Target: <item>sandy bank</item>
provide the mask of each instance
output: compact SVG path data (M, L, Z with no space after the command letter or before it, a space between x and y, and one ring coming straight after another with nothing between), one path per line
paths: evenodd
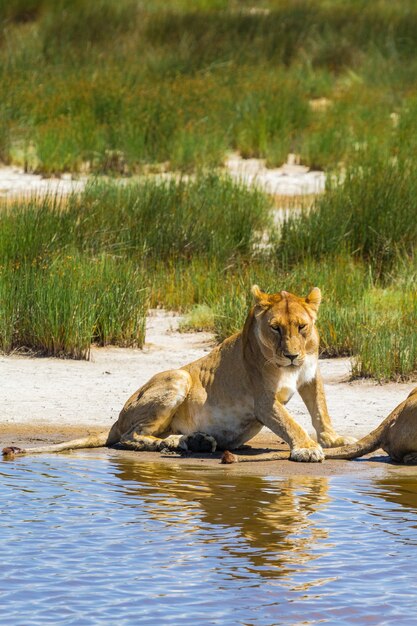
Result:
M307 167L293 163L290 155L288 162L277 168L267 168L263 159L242 159L237 153L232 153L226 158L223 171L230 175L234 180L250 187L255 185L271 196L297 196L312 195L323 192L325 187L325 173L320 171L312 171ZM0 199L12 199L18 197L27 197L33 194L40 196L50 193L60 195L82 192L87 183L94 176L63 174L59 177L43 177L42 175L25 172L20 166L2 166L0 170ZM160 180L164 180L180 177L179 172L168 172L151 175ZM140 181L144 176L136 175L127 178L111 179L118 180L124 185L127 181Z

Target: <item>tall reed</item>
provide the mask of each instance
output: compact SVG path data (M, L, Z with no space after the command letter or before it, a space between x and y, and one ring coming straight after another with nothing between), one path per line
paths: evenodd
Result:
M149 302L180 308L199 301L211 292L199 283L198 276L207 278L207 268L211 268L211 282L217 286L220 268L234 264L242 255L251 258L256 243L271 223L269 203L265 196L256 190L248 190L224 177L204 176L191 181L150 179L134 184L99 183L88 186L84 193L66 198L50 195L7 204L0 212L0 287L5 303L0 314L0 345L5 352L20 347L48 354L81 358L88 356L91 343L141 346L144 341L146 315ZM200 260L196 278L192 269L193 257ZM176 272L180 283L173 280L172 272ZM182 291L181 281L187 286Z
M77 358L88 358L92 342L102 345L113 344L142 347L145 339L145 322L148 306L148 294L142 274L128 261L120 261L104 256L91 260L83 256L57 255L47 264L9 264L2 266L0 273L0 292L5 296L0 315L0 346L3 351L8 352L18 348L54 356Z
M417 208L417 168L413 161L405 158L400 158L394 161L382 162L376 159L358 164L348 169L341 184L331 185L327 193L318 199L313 210L288 219L284 225L278 251L279 256L291 263L304 259L317 259L337 254L342 250L370 262L376 273L380 274L386 272L392 265L399 254L411 254L417 243L417 223L415 219Z

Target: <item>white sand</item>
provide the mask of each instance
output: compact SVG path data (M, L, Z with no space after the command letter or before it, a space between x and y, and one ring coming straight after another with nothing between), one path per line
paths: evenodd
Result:
M1 422L5 424L27 424L69 426L86 425L107 428L116 419L121 408L129 396L155 373L180 366L207 353L213 345L212 338L208 333L179 333L170 329L177 326L179 317L155 311L148 321L147 343L144 350L109 348L93 349L91 362L14 356L0 358L0 374L3 382L1 394L2 413ZM377 425L406 395L415 385L393 383L382 385L369 381L348 382L349 372L349 359L334 359L321 362L330 412L335 426L341 433L359 436L364 435ZM308 431L312 431L310 419L301 399L297 396L292 399L288 406L289 410Z
M265 160L259 159L243 159L237 154L230 154L225 163L226 171L230 174L232 178L249 186L256 186L268 194L275 196L288 196L317 194L324 191L326 178L324 172L318 171L310 171L308 167L294 163L294 155L289 155L288 162L277 168L267 168L265 164Z
M278 168L269 169L265 165L265 161L261 159L243 159L237 154L230 154L225 162L225 170L233 179L249 186L255 185L269 194L275 196L279 195L290 196L294 195L315 194L324 191L325 183L325 172L311 171L307 167L291 163L292 159L289 156L289 162ZM45 178L40 175L25 172L22 168L15 166L0 167L0 198L10 198L34 194L41 195L47 193L63 195L83 190L88 179L88 176L75 177L67 173L58 178L54 177ZM154 176L162 180L179 176L174 172L168 172ZM140 180L140 176L129 178L120 178L119 181L123 184L130 180Z
M64 174L59 178L45 178L37 174L25 173L22 168L14 166L0 168L0 198L11 198L17 196L30 196L31 194L42 195L47 193L51 193L61 195L82 191L85 185L86 178L75 179L69 174Z

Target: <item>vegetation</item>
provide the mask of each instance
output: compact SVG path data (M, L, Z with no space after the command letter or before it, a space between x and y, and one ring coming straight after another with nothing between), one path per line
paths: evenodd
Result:
M0 290L4 302L0 316L0 347L7 352L20 346L48 354L78 357L88 356L91 343L142 346L144 339L145 319L149 302L181 308L199 301L208 294L207 281L211 279L218 292L219 269L234 263L233 258L250 257L253 248L270 224L269 205L264 194L231 183L227 178L205 176L190 182L150 180L127 186L111 183L92 184L81 194L64 198L51 195L8 204L0 208ZM193 258L200 258L200 274L194 275ZM167 286L172 271L176 272L177 279ZM202 280L201 272L204 265L208 274ZM182 279L185 287L183 292L179 283ZM196 210L202 217L195 219Z
M95 258L57 253L49 258L39 258L30 263L26 261L5 264L0 271L0 292L2 296L2 306L0 316L0 346L3 352L9 352L16 348L25 348L41 354L79 358L88 358L92 341L98 345L115 344L123 346L142 346L145 335L145 320L148 307L148 294L141 274L132 263L103 256Z
M361 157L364 151L377 149L382 159L395 155L406 145L415 152L416 77L417 7L411 0L369 2L361 0L260 0L255 3L239 0L119 0L57 0L0 0L0 72L1 104L0 156L4 161L24 164L27 168L48 174L65 170L125 173L156 167L190 170L221 164L227 150L237 150L244 156L265 157L270 164L281 164L290 152L299 153L304 164L328 169Z
M250 285L256 281L265 289L306 293L314 284L322 287L324 298L319 320L324 355L353 355L353 374L381 379L414 377L417 371L416 304L417 93L417 6L410 0L259 0L256 4L247 0L96 0L0 0L0 160L48 175L65 171L114 175L147 174L139 183L92 182L82 194L63 198L50 195L6 204L0 211L0 347L5 353L21 347L56 356L87 357L92 343L142 346L147 306L161 306L187 312L184 328L214 329L218 340L241 328L250 302ZM256 189L250 191L217 174L211 174L231 149L279 166L291 151L299 155L301 162L329 172L327 193L277 228L271 219L270 200ZM160 175L164 169L181 172L166 181Z
M189 312L179 324L179 330L183 332L192 331L213 331L215 322L215 318L213 310L207 305L203 304L199 304L193 306Z

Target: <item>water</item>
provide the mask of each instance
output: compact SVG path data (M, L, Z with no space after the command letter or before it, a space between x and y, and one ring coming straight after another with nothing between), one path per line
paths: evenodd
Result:
M145 463L123 455L85 453L25 458L0 464L1 513L0 520L0 624L19 625L172 624L231 624L269 626L279 624L416 624L417 582L414 556L417 548L417 477L391 474L383 479L356 479L351 476L282 478L274 476L240 475L226 467L217 469L165 463Z

